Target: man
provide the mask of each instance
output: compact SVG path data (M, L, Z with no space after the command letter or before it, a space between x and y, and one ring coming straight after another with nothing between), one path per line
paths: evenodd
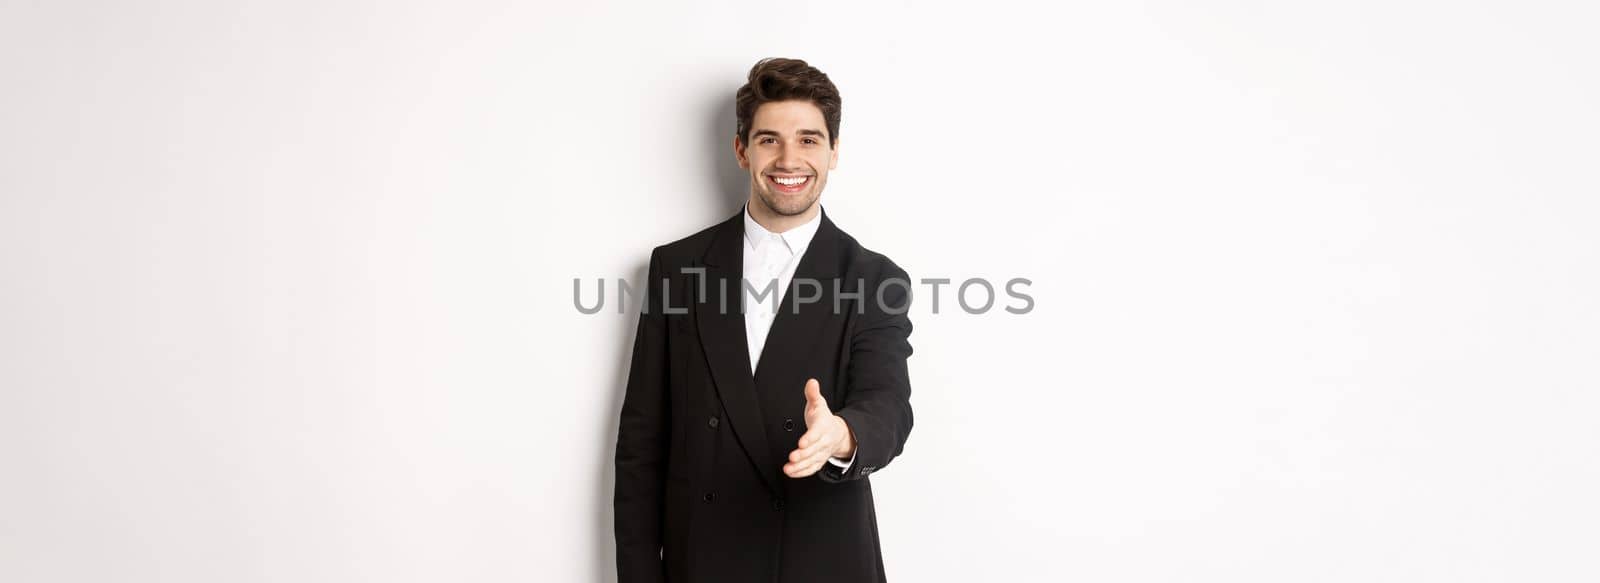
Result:
M750 197L736 217L653 250L621 416L616 451L615 529L619 583L669 582L720 583L885 582L869 476L900 454L913 424L906 360L910 354L909 277L888 258L868 250L833 224L818 202L830 170L837 166L840 98L828 77L799 59L765 59L755 65L736 97L737 128L733 146L739 165L750 172Z

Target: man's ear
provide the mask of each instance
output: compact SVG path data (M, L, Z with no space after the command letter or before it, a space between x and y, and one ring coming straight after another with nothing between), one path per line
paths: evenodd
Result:
M839 147L843 140L835 138L830 157L829 169L832 170L836 168L838 160Z
M733 143L735 154L740 167L744 169L749 169L749 163L745 153L745 148L740 137L736 135L734 138Z

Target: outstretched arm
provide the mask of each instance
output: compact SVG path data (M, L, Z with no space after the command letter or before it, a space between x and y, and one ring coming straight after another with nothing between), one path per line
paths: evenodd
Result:
M843 391L842 406L834 413L844 420L854 437L854 459L847 469L826 463L818 475L826 482L839 482L860 479L885 466L902 451L913 425L913 415L909 399L911 390L906 360L913 353L909 341L912 325L908 316L910 280L904 271L891 266L881 283L882 293L877 289L866 290L865 313L850 337L849 386Z

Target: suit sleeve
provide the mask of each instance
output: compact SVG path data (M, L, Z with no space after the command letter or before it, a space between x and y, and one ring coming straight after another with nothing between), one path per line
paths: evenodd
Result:
M615 457L614 521L618 583L661 583L665 578L662 552L664 499L664 476L669 434L667 335L662 298L657 297L662 288L663 273L659 248L652 252L642 306L632 352L631 363L620 416Z
M842 407L834 413L844 419L856 437L857 448L852 462L845 468L826 463L818 474L823 481L834 483L860 479L886 466L902 451L913 425L907 360L913 351L909 341L912 325L908 316L910 280L904 271L889 263L885 278L866 290L864 314L851 335L848 380Z

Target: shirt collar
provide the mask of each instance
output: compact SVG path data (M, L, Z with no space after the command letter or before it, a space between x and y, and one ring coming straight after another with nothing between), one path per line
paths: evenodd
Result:
M777 235L794 255L803 255L820 226L821 210L809 221ZM763 243L770 238L771 232L755 221L749 212L746 205L743 213L744 231L747 244L754 250L760 250Z

